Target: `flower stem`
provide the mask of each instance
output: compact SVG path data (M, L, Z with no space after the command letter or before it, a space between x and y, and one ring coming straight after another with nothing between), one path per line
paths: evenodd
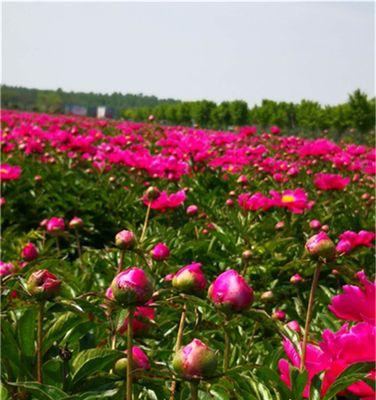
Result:
M230 342L228 333L226 327L224 327L224 349L223 368L224 372L228 371L229 365L230 345Z
M60 245L58 236L56 236L56 240L57 254L59 258L61 255Z
M125 252L124 250L120 250L119 261L118 260L117 274L118 274L122 271L124 262L124 258Z
M150 212L151 206L151 202L150 202L147 208L147 209L143 226L142 233L140 238L140 242L142 242L143 241L145 236L148 223Z
M43 380L42 375L42 355L43 333L43 326L44 306L44 302L40 302L38 305L38 309L37 330L37 381L41 384Z
M134 312L133 308L129 308L128 322L127 329L127 358L126 381L126 400L132 400L132 370L133 366L132 339L132 326L133 312Z
M190 385L191 385L191 400L198 400L198 393L199 381L192 381Z
M321 263L316 266L310 292L307 313L306 318L304 335L303 339L301 359L300 368L301 373L305 368L306 352L307 345L309 338L309 334L310 324L312 317L312 313L314 305L314 301L315 293L318 283L321 268L322 264Z
M81 247L78 232L76 228L75 231L75 235L77 248L78 258L79 256L79 261L81 268L83 268L82 255L82 251Z
M186 313L187 308L185 303L184 302L178 330L177 338L175 346L175 352L177 352L180 348L182 344L184 325L185 325ZM177 382L173 381L171 385L170 392L170 400L174 400L174 396Z

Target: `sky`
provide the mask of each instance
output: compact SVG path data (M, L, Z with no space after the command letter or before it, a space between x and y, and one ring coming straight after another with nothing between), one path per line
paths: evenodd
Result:
M280 101L316 100L324 104L334 104L345 101L349 93L358 88L374 97L375 85L375 7L373 2L345 2L213 3L39 2L2 2L2 83L36 88L105 93L140 93L184 100L208 99L218 102L226 100L242 99L253 105L265 98Z

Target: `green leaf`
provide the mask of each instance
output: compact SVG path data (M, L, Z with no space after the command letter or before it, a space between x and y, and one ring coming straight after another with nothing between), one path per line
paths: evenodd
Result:
M28 308L23 314L18 323L17 329L19 345L21 350L25 356L33 356L35 353L35 340L36 328L35 330L36 325L37 311L33 308Z
M44 353L50 348L55 341L58 342L62 339L67 332L69 330L73 327L80 322L80 318L78 315L68 312L60 316L54 323L47 332L44 337L42 351Z
M292 367L290 370L292 387L292 391L293 397L297 400L301 400L303 397L303 392L308 380L308 373L306 370L301 373L297 368Z
M67 396L67 394L61 390L53 386L42 384L35 382L19 382L15 383L9 383L9 384L26 390L33 395L36 399L41 400L61 400Z
M321 394L321 384L323 376L322 375L324 374L318 374L314 376L311 382L310 393L310 395L309 400L320 400Z
M349 367L344 371L342 373L330 387L326 393L326 394L322 400L329 400L335 397L337 393L345 389L352 384L356 382L365 378L367 374L374 368L374 363L357 363Z
M89 349L81 352L75 357L72 363L73 374L72 379L72 383L73 385L82 379L96 372L102 371L110 368L117 359L124 357L124 353L115 350L103 349Z
M0 383L0 399L3 400L8 400L10 399L8 391L3 384Z

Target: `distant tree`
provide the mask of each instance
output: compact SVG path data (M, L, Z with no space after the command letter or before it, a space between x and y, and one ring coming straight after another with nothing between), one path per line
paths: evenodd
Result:
M231 123L234 125L244 125L247 123L248 117L248 106L246 102L240 100L236 100L229 103L229 107L231 118Z
M375 109L372 105L372 102L368 100L368 96L364 93L357 89L354 93L349 95L348 103L349 107L349 116L352 123L356 129L363 133L368 131L372 129L375 125Z

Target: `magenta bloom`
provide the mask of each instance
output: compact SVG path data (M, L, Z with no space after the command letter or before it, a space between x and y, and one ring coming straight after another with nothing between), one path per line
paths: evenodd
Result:
M27 289L30 295L34 296L39 299L50 299L56 295L60 292L61 282L54 274L45 269L44 269L33 272L30 276L27 282Z
M152 286L146 274L141 268L132 267L119 273L112 282L110 287L112 291L113 299L125 306L134 305L143 305L152 297ZM106 297L111 295L107 288Z
M317 173L314 177L314 185L315 185L317 189L324 190L343 190L349 183L350 182L350 178L343 178L341 175L333 174Z
M46 224L46 231L52 235L58 235L62 233L64 231L65 227L64 219L62 218L57 217L53 217L49 219Z
M175 371L188 379L195 378L203 378L212 376L215 374L217 366L217 358L215 354L211 349L198 339L193 339L191 343L180 349L173 358L172 364Z
M289 322L286 324L286 328L287 327L292 330L298 333L302 332L301 331L301 329L299 323L295 320L293 320Z
M357 276L362 286L362 287L351 285L347 285L343 286L343 293L333 297L329 308L337 318L340 318L349 321L356 321L360 322L364 321L372 324L376 324L376 283L368 280L363 270L357 273Z
M286 190L281 194L273 190L270 193L274 202L275 206L285 208L295 214L300 214L309 209L313 207L313 202L309 201L307 193L301 188L298 188L294 190Z
M182 268L177 272L174 275L172 279L172 286L184 293L190 293L198 295L202 295L206 287L207 283L206 279L201 269L202 265L201 263L193 263Z
M304 281L304 280L300 274L293 274L295 275L291 276L290 281L294 285Z
M286 313L282 310L279 309L275 310L272 314L272 318L277 320L284 321L286 318Z
M0 261L0 277L5 277L3 276L11 275L13 272L14 274L15 269L14 265L11 263L6 263L2 261Z
M143 197L143 201L145 205L150 205L151 208L157 210L164 211L168 209L172 209L177 207L183 204L186 199L186 194L184 190L180 190L179 192L173 193L169 195L164 191L160 193L156 199L151 200L146 196Z
M259 192L252 195L248 193L239 194L238 199L238 203L240 207L247 211L254 211L261 210L266 211L275 205L273 201Z
M38 250L36 246L32 243L30 242L24 246L21 252L21 254L22 258L26 261L31 261L37 258L38 256Z
M254 298L252 289L241 275L239 275L237 271L231 269L224 272L218 276L209 288L208 295L215 305L215 306L220 308L227 312L240 312L248 308L252 303Z
M311 229L317 230L321 228L321 222L319 220L315 219L309 222L309 225Z
M16 180L20 177L22 170L20 166L12 166L8 164L0 164L0 180L3 181Z
M338 253L346 253L346 254L350 252L357 247L361 246L372 247L375 236L373 232L363 230L358 233L351 231L346 231L339 236L339 241L337 244L336 249Z
M162 261L167 260L170 254L170 251L168 247L168 246L161 242L157 244L156 244L152 250L151 251L151 255L154 260L158 261Z
M274 125L270 127L270 133L276 135L277 135L281 133L281 130L278 126Z

